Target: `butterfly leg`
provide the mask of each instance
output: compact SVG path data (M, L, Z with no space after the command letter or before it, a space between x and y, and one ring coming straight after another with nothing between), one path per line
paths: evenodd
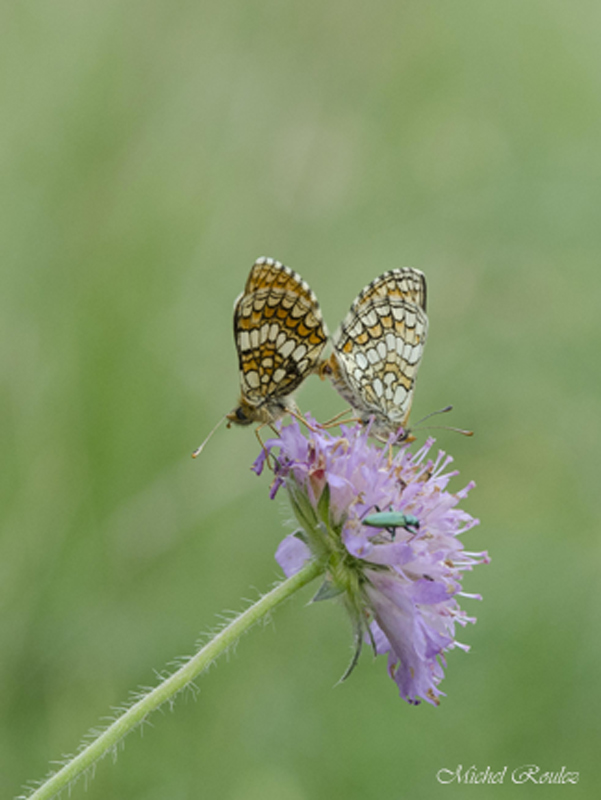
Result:
M294 409L288 408L287 410L290 415L296 419L301 423L309 430L313 433L317 433L318 429L311 425L298 411Z
M350 416L347 420L343 419L346 415L353 413L353 409L349 408L344 410L327 421L323 423L320 423L320 427L326 429L331 427L335 427L340 424L343 424L355 422L361 422L360 418Z
M266 448L264 443L260 435L260 430L268 423L261 423L255 430L255 434L263 452L264 452L267 465L270 470L273 471L273 467L270 454ZM275 433L278 433L276 429L271 426Z
M389 442L387 446L388 453L387 460L387 465L389 470L391 469L393 461L393 442Z

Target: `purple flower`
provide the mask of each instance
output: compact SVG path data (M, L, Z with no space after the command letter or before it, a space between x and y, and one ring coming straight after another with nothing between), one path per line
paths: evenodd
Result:
M421 698L438 705L445 652L455 647L470 648L455 641L455 625L476 622L460 609L457 596L480 597L461 593L461 575L476 564L489 562L487 552L466 552L458 536L479 522L457 506L474 484L452 494L447 489L450 478L458 473L446 470L452 459L440 450L434 460L428 457L435 440L429 439L415 454L404 444L393 457L391 444L383 449L368 442L369 428L340 426L341 436L333 436L308 417L311 429L305 436L296 420L279 429L279 437L269 440L253 467L259 475L267 462L273 461L274 480L270 493L273 498L281 486L285 486L302 530L283 539L275 556L287 576L294 574L312 557L324 561L326 579L315 600L340 595L352 618L357 647L348 675L356 663L363 641L370 642L376 654L388 653L388 672L397 684L402 698L415 705ZM420 527L373 528L363 523L366 517L378 510L400 512L417 518Z

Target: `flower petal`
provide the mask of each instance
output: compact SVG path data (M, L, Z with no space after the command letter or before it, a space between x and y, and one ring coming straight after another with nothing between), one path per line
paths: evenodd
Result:
M293 534L289 534L280 544L276 552L275 558L287 577L290 577L298 572L312 556L310 549L306 544Z

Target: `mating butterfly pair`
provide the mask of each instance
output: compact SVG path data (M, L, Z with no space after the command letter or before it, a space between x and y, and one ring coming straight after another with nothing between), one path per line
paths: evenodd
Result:
M234 334L239 359L241 390L239 405L226 418L231 422L241 425L273 422L289 411L298 412L291 394L310 373L317 372L330 377L335 388L352 407L364 423L372 421L372 433L381 439L405 426L411 406L416 376L426 339L428 324L426 313L426 283L424 274L413 268L396 269L386 272L363 289L332 338L333 352L327 361L321 359L328 337L317 299L307 283L294 271L274 259L260 258L253 265L244 290L234 305Z

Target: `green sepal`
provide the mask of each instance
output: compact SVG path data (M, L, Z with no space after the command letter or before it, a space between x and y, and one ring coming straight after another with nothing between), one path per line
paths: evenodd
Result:
M293 512L306 537L306 544L317 559L327 558L329 550L327 542L328 534L327 526L324 526L306 494L294 480L290 478L286 485Z
M344 673L339 680L338 683L342 683L350 676L357 664L362 651L363 643L363 627L360 616L357 615L353 620L354 638L354 652L351 661Z
M330 496L331 496L329 484L326 483L319 499L317 507L318 517L327 525L329 524L329 520Z
M321 586L310 602L318 602L331 599L338 596L344 592L344 589L333 582L329 576L326 576Z
M303 529L299 528L299 529L295 530L292 535L296 538L303 542L305 545L309 546L309 540L307 536L305 531Z
M318 521L315 512L310 503L306 495L301 489L295 481L291 479L286 484L293 511L303 529L308 532L314 528Z

